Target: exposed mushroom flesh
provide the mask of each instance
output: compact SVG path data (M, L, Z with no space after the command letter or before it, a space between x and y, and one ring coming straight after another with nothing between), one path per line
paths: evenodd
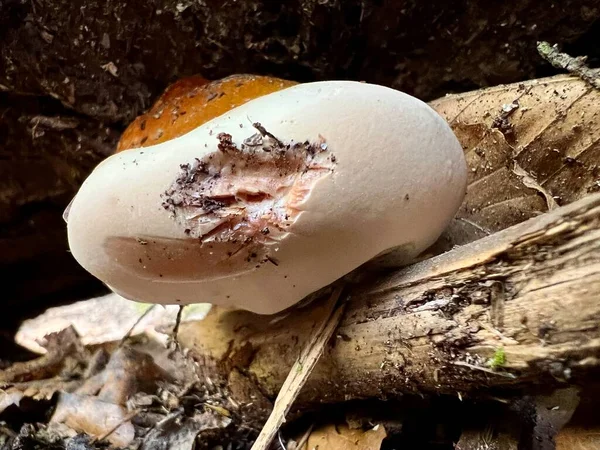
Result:
M285 143L269 133L259 124L255 124L259 132L251 136L239 147L234 144L229 134L221 133L217 136L219 150L189 164L182 164L180 175L164 194L163 206L173 213L175 219L191 237L199 238L203 242L230 242L242 244L249 241L265 244L277 242L283 238L299 214L302 202L307 199L313 187L318 180L332 171L335 164L335 158L327 149L327 145L324 141L316 143L307 142Z

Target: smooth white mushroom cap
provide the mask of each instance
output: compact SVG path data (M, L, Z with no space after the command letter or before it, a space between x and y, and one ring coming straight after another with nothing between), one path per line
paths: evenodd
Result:
M114 154L99 165L86 180L71 205L68 215L68 236L72 254L83 267L125 298L151 303L210 303L250 310L259 313L275 313L290 306L385 251L400 247L407 262L436 241L460 206L466 190L466 166L462 148L447 123L426 104L401 92L375 85L344 81L304 83L251 101L181 137L158 145Z

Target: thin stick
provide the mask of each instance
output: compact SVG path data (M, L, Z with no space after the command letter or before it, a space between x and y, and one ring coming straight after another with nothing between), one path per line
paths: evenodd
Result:
M172 332L175 345L178 349L179 343L178 338L179 330L182 318L182 314L185 307L184 305L180 305L178 310L174 327Z
M541 56L557 68L563 69L578 76L585 81L597 89L600 89L600 75L598 74L598 70L591 69L585 64L586 60L586 57L573 57L565 53L559 52L556 46L552 46L548 42L542 41L537 43L537 49Z
M302 450L302 449L307 443L315 424L313 422L304 434L298 443L296 447L296 450Z
M108 431L97 438L94 442L100 442L106 439L116 431L127 422L134 418L136 415L140 413L140 411L138 410L134 410L122 419L121 421Z
M296 361L289 373L275 401L273 410L251 450L267 450L282 424L285 422L285 417L310 375L341 319L344 308L344 303L336 307L344 286L340 285L332 293L326 304L326 313L318 329L306 344L300 356Z
M143 320L143 319L158 305L154 304L147 309L142 314L130 328L126 334L124 335L119 344L119 348L123 346L125 343L131 336L134 330Z

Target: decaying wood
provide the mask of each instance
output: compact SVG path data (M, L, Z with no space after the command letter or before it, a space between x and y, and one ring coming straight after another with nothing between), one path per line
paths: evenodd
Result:
M556 450L595 450L600 448L600 430L597 428L570 427L562 430L558 435L556 439Z
M403 393L450 393L465 395L484 388L511 388L568 383L593 373L600 365L600 193L586 198L447 253L409 267L380 281L359 285L354 288L335 338L325 352L297 401L298 406L363 397L383 398ZM179 342L201 358L215 358L235 374L241 372L256 383L258 389L272 398L276 396L296 358L325 310L323 304L317 303L271 317L258 316L246 312L214 310L204 321L182 325Z

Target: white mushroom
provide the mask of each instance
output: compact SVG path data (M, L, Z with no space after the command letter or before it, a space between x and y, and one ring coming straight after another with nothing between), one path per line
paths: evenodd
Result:
M178 138L155 146L117 153L100 164L83 184L68 211L68 235L72 254L84 268L124 297L142 302L187 304L204 302L240 308L260 313L274 313L291 306L313 292L337 280L370 259L393 248L401 248L405 261L409 261L439 238L460 205L466 190L466 166L461 146L445 121L423 102L390 88L355 82L331 81L297 85L250 101Z

